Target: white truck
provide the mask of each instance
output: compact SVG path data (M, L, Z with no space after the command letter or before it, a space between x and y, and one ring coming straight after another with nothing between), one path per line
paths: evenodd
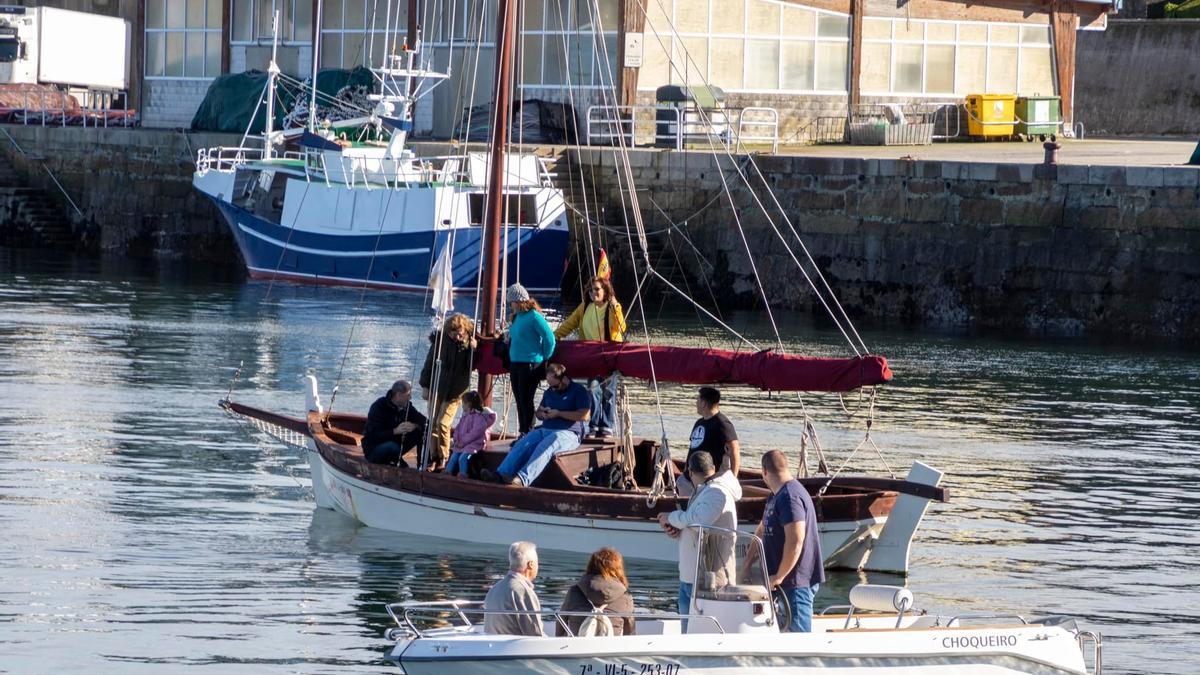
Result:
M0 6L0 84L51 84L63 89L126 90L128 83L131 30L129 22L116 17L44 7Z

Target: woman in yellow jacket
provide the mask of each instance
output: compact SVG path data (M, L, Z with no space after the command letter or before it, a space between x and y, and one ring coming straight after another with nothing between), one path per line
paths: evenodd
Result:
M616 299L611 282L608 278L596 276L589 283L590 302L581 303L576 309L554 332L555 339L562 339L577 331L581 340L624 342L626 323L621 305ZM617 385L617 373L605 378L593 378L589 380L588 387L592 396L592 405L589 419L590 435L598 437L612 437L615 426L615 400Z

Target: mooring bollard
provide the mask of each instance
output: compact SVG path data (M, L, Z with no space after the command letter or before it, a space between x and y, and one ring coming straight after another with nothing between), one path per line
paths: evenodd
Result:
M1051 165L1057 165L1057 154L1062 145L1054 141L1048 141L1043 143L1043 147L1045 151L1045 155L1043 164L1048 166Z
M1057 180L1058 152L1062 146L1057 142L1052 140L1043 143L1045 154L1043 163L1034 167L1034 177L1038 179L1047 180Z

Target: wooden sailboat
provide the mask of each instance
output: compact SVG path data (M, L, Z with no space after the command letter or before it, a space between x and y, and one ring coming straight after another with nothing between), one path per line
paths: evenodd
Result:
M501 544L524 538L547 548L587 553L608 544L629 557L674 561L678 545L661 532L655 516L679 507L682 501L663 489L681 468L661 441L628 438L626 443L587 440L576 450L560 454L530 487L502 485L422 471L419 457L406 457L411 468L367 463L360 446L364 416L326 413L319 400L316 379L310 375L306 418L294 418L227 401L222 404L231 412L277 431L305 436L317 507L335 509L369 526L416 534ZM841 392L884 384L892 376L884 358L868 354L846 359L815 359L769 352L726 352L722 350L572 342L561 344L555 360L563 362L576 378L619 372L656 381L747 384L764 390ZM905 573L913 536L931 500L946 501L939 471L917 462L906 479L834 474L802 480L814 498L827 566ZM504 202L502 196L510 107L508 84L511 80L517 13L509 0L499 4L495 113L491 152L491 176L482 245L482 297L479 329L484 342L495 335ZM743 469L738 476L745 494L737 507L742 528L753 529L761 517L768 491L759 472ZM579 479L587 469L619 462L633 468L631 490L587 485ZM486 345L477 364L480 393L490 398L493 374L504 372ZM496 470L513 440L507 437L480 454L483 467Z

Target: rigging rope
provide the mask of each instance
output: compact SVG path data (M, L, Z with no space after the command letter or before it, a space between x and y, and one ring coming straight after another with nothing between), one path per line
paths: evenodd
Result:
M858 451L865 447L872 448L883 464L890 476L894 479L896 475L884 457L882 452L871 436L874 418L875 387L872 387L869 406L869 414L866 424L866 431L863 439L843 461L836 471L829 475L826 481L818 492L818 496L823 496L832 483L845 468Z

